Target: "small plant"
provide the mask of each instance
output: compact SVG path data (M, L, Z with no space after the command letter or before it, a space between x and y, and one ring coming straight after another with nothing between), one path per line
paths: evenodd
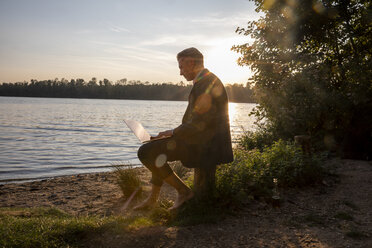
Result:
M176 175L182 179L185 179L188 173L189 171L190 173L190 169L184 166L179 162L172 162L174 163L170 163L170 166Z
M152 208L149 214L149 219L150 219L155 223L164 223L168 222L171 218L171 214L170 213L167 209L167 208L162 207Z
M172 207L173 203L172 201L161 195L159 198L158 203L159 207L164 209L168 209L168 208Z
M138 173L135 168L131 165L114 165L115 173L117 177L117 183L122 191L125 198L129 198L133 192L139 189L140 193L142 190L142 184L139 176Z

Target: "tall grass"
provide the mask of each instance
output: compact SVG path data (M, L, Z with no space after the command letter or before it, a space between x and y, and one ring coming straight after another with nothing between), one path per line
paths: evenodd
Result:
M117 184L118 184L125 198L129 198L132 194L134 191L139 190L139 194L136 195L139 195L142 191L142 185L141 180L138 174L138 170L136 170L134 166L130 165L114 165L114 171L116 175Z

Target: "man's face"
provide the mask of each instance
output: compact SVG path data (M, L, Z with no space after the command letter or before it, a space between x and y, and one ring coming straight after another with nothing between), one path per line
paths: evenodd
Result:
M180 75L185 77L186 80L189 81L193 80L195 77L195 63L193 59L194 58L187 57L185 58L180 58L178 61L180 71Z

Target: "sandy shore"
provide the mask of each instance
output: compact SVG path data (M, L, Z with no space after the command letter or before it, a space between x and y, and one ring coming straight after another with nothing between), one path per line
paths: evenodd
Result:
M13 183L0 185L0 207L56 207L74 215L88 214L105 215L115 214L124 202L124 198L122 192L116 183L115 173L111 172L93 173L59 177L38 181L22 183ZM150 174L145 168L136 168L144 184L145 191L149 190L150 186L149 182L150 178ZM164 187L163 194L167 194L170 198L174 197L175 192L168 186Z

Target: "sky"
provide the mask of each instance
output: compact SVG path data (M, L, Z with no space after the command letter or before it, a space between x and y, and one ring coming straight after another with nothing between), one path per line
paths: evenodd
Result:
M98 80L106 78L114 82L121 79L148 81L152 83L161 82L172 82L177 83L185 80L179 73L176 54L185 48L196 47L204 54L204 65L225 83L246 83L251 74L250 68L238 66L236 62L239 54L230 50L231 46L250 42L249 37L234 33L237 27L245 27L248 21L254 20L259 17L252 2L245 0L186 0L105 0L0 0L0 82L21 82L33 79L41 80L58 78L63 79L81 78L88 80L95 76Z

